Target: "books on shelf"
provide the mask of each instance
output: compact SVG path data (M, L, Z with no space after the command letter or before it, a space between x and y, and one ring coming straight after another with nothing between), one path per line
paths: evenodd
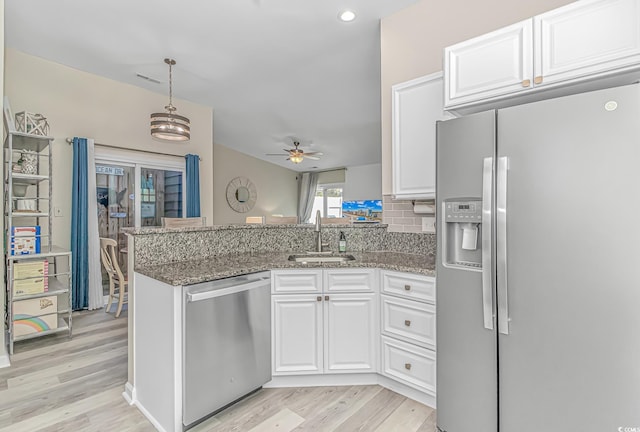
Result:
M38 333L50 330L58 329L58 317L56 313L37 317L24 317L20 315L14 315L14 337L22 336L34 333Z
M11 255L24 255L41 253L41 226L11 226L10 249Z
M23 295L29 295L40 294L48 291L48 277L43 277L41 278L34 278L26 279L14 280L13 285L13 296L15 297Z
M16 262L13 267L13 275L14 279L36 278L41 277L47 277L49 273L49 262L46 260L39 260L33 261Z
M14 316L20 315L24 317L35 317L58 312L57 303L58 297L54 295L51 296L17 301L13 302L13 312Z

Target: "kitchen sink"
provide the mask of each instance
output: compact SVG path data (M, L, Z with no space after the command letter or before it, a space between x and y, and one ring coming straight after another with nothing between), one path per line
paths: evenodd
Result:
M288 258L289 261L292 261L304 263L341 263L355 260L355 257L352 255L336 255L306 254L304 255L290 255Z

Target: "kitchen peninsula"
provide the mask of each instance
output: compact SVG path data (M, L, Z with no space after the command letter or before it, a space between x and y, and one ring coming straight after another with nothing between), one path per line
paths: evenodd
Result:
M252 338L266 332L265 342L251 340L251 358L256 346L268 345L266 360L245 369L251 371L267 365L266 386L289 386L379 384L435 407L435 281L434 277L435 239L432 235L387 232L385 225L352 226L348 225L323 227L323 238L332 250L337 250L340 230L346 233L347 253L356 259L342 263L305 263L288 260L289 256L311 250L314 243L313 225L240 225L190 228L144 228L129 230L129 268L134 270L130 279L129 374L125 397L139 408L159 430L176 431L196 423L201 414L194 415L187 388L187 367L189 338L198 331L192 318L190 328L187 319L194 298L207 296L199 287L226 282L239 275L251 275L263 280L261 309L266 317L250 316L240 323L231 303L217 309L207 305L209 318L197 320L197 325L215 331L212 327L225 327L230 333L221 340ZM229 355L229 350L213 350L215 361ZM224 287L229 293L236 292L233 287ZM245 285L258 284L243 279ZM241 327L254 326L243 333ZM209 317L218 314L218 321Z

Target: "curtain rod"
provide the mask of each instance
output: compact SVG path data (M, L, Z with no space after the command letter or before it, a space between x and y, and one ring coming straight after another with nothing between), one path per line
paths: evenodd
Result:
M186 155L173 154L146 150L134 149L125 148L117 146L107 144L97 143L93 143L99 146L122 150L136 151L159 155L177 157L184 158ZM66 141L69 145L73 143L73 138L66 138ZM199 160L203 160L198 156Z
M342 170L347 171L348 169L347 167L343 167L341 168L333 168L321 170L308 171L306 172L315 173L322 173L336 171L340 171Z

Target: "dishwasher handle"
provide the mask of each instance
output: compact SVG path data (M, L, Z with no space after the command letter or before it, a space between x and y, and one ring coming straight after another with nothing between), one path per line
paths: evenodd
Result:
M188 302L196 302L223 296L253 289L268 285L271 281L267 278L255 280L241 284L219 289L213 289L211 290L193 293L187 293L187 298Z

